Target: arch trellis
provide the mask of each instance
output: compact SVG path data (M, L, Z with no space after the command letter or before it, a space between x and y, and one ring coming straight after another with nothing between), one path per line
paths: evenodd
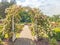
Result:
M49 21L49 19L47 19L47 16L44 16L39 9L27 7L23 7L15 5L10 6L9 8L7 8L5 12L7 13L6 18L4 22L4 26L3 30L7 32L8 32L8 34L13 31L13 35L14 34L15 26L16 23L20 23L19 22L21 18L19 14L21 10L22 11L26 11L28 14L29 15L30 15L32 22L34 25L34 27L32 28L35 28L31 30L34 30L35 34L35 36L36 34L38 38L42 38L43 37L42 34L45 35L46 34L47 35L48 34L47 31L49 32L49 27L50 29L49 24L50 26ZM13 42L14 40L14 36L13 37ZM46 26L46 24L47 24L47 25Z

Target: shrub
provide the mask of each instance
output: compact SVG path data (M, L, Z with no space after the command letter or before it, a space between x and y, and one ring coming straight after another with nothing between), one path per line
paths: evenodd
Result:
M3 26L4 25L0 24L0 39L2 40L4 37L3 33L1 32L3 32L2 28L3 30Z
M35 36L35 34L34 25L32 23L30 27L29 25L29 27L33 36Z
M16 28L15 32L21 32L24 26L25 25L17 24L16 23Z
M56 32L55 36L56 40L60 40L60 28L54 28L55 34Z
M57 45L57 42L55 38L51 38L53 39L50 39L49 43L51 44L49 45Z
M4 25L0 24L0 33L2 30L3 26Z

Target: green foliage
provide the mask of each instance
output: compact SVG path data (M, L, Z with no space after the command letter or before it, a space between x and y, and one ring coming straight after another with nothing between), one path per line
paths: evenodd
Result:
M18 15L20 10L20 7L16 5L13 5L6 9L5 12L7 14L5 20L4 20L4 27L3 27L3 30L4 30L4 35L6 32L9 35L10 38L12 34L11 33L12 33L12 19L15 20L13 21L14 22L14 30L16 30L16 25L15 24L17 24L17 23L21 22L19 21L20 20L20 16ZM15 16L12 18L12 16ZM14 18L14 19L13 18Z
M16 25L15 29L16 28L15 32L19 33L18 32L20 33L22 30L24 26L25 25L17 24Z
M55 33L56 33L54 37L57 39L55 40L60 40L60 28L56 27L58 28L54 28Z
M2 16L0 14L0 19L2 19Z
M0 23L0 32L3 27L2 23L1 25Z
M11 5L7 2L3 3L0 3L0 14L2 18L5 18L6 14L5 11L5 9L9 7Z
M34 28L34 24L32 23L29 28L30 28L32 35L35 36L36 35L35 32Z
M4 38L4 34L1 32L3 32L2 28L3 30L3 25L0 24L0 39L2 40Z
M60 15L54 15L51 17L51 21L58 22L60 22Z
M3 40L4 38L4 34L3 36L2 32L0 32L0 39Z
M35 17L34 7L33 9L29 7L21 7L20 13L18 14L22 17L21 18L20 22L23 22L26 23L24 22L29 23L34 22L34 15Z
M28 9L28 13L31 17L32 23L35 25L30 27L30 28L32 32L32 35L37 35L38 38L47 38L49 33L51 35L49 32L52 32L50 22L48 16L44 15L39 9L33 8L34 9L30 8Z
M60 32L60 27L57 27L55 28L54 29L55 32Z
M2 18L5 18L6 16L5 9L14 4L16 3L14 3L4 2L0 2L0 14Z
M50 39L49 43L50 41L50 45L57 45L57 42L55 38L51 38L53 39Z
M51 27L49 21L49 19L47 18L48 17L42 14L39 14L39 15L36 20L36 24L37 28L36 26L37 30L36 28L36 33L39 39L40 38L44 38L44 36L47 37L48 37L48 33L51 32L51 28L50 30ZM46 35L47 36L45 36L45 35Z
M1 38L0 40L0 45L3 45Z
M22 12L21 10L19 14L21 17L21 22L27 22L25 23L31 22L31 18L29 14L28 15L28 11L27 13L24 9Z

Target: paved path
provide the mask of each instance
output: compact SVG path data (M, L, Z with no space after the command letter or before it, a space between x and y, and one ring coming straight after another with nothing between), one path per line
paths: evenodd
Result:
M26 38L34 40L32 39L34 39L31 33L31 31L28 26L29 25L25 25L22 32L20 34L20 38Z
M14 44L15 45L36 45L34 41L33 40L33 35L32 37L31 32L28 26L29 25L25 25L21 33L20 34L20 38L18 40L17 38Z

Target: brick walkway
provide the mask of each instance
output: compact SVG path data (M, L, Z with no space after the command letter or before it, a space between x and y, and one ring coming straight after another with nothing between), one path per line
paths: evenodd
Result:
M34 40L33 35L32 37L31 31L28 26L29 25L25 25L22 32L20 34L20 38L26 38Z
M36 45L34 41L32 40L34 39L32 35L31 36L31 32L28 26L29 25L25 25L22 32L20 34L20 38L15 40L15 41L14 45Z

